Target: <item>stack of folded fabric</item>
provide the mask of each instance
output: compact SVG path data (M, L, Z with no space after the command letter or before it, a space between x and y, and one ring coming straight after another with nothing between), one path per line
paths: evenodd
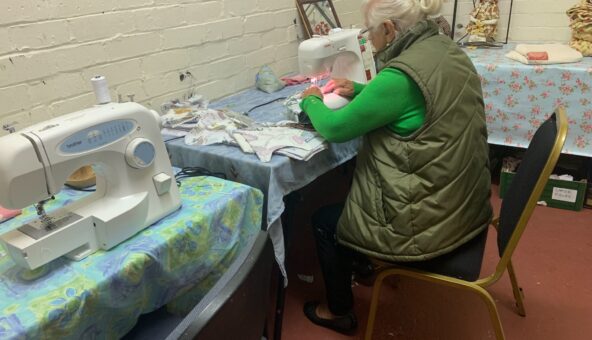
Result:
M583 54L567 45L559 44L542 44L538 45L530 44L518 44L513 51L511 51L505 56L507 57L525 64L541 65L542 64L552 64L573 63L581 61L583 58Z
M574 48L579 51L585 56L592 56L592 0L581 0L581 3L569 9L567 13L571 21L570 26L572 30L572 38L570 45Z

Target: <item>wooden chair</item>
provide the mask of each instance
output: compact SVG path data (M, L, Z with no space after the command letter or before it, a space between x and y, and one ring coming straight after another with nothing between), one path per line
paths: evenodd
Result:
M477 237L466 246L461 246L446 258L444 265L449 268L457 267L461 273L468 263L478 263L474 278L467 279L467 275L448 274L444 275L385 262L378 261L382 269L375 281L366 331L365 339L371 339L375 320L381 286L386 277L398 275L470 291L478 295L487 306L497 340L505 339L502 326L494 300L485 288L497 282L507 269L511 281L519 315L525 316L522 290L518 284L511 260L512 255L516 247L540 196L557 162L567 135L568 123L564 109L561 108L538 128L510 185L501 206L499 217L491 221L497 232L497 243L500 258L494 273L487 277L478 279L487 231L483 233L484 237Z

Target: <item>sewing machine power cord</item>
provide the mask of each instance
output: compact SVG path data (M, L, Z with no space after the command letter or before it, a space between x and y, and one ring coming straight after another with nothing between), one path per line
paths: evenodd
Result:
M178 186L181 187L181 180L187 178L205 176L209 176L216 177L224 179L227 179L226 174L219 172L212 172L204 168L200 167L185 167L175 174L175 178Z
M287 99L287 97L279 97L272 100L255 106L248 110L245 114L246 115L247 115L251 112L256 109L264 106L267 105L274 103L280 100Z
M174 137L163 141L165 144L172 141L180 139L185 138L185 136L177 136L179 137Z
M224 179L227 179L226 174L219 172L212 172L204 168L200 167L185 167L178 171L175 175L175 179L178 187L182 186L181 185L181 180L188 178L203 176L207 176L216 177ZM96 187L80 188L67 184L65 184L66 187L73 190L85 192L96 192Z

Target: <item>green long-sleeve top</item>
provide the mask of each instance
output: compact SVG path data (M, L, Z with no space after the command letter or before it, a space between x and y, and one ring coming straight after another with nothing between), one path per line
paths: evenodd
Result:
M307 113L316 131L330 142L344 142L363 135L371 131L387 125L392 131L401 136L408 136L421 127L425 119L425 103L423 95L417 84L406 74L398 69L390 68L384 68L372 81L365 85L354 82L354 95L352 101L347 105L334 111L328 108L321 99L315 96L309 96L302 101L300 105L303 111Z

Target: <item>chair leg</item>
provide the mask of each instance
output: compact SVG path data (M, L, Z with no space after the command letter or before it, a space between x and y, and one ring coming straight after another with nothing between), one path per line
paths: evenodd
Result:
M493 299L489 293L485 290L479 291L475 290L485 303L487 305L490 316L490 318L497 340L506 340L504 335L502 326L497 309L496 305Z
M523 299L524 297L522 288L518 284L514 269L510 259L507 266L508 273L511 281L513 292L514 297L516 301L517 311L520 316L526 316L524 304Z
M451 278L436 278L432 276L405 271L397 268L385 270L379 274L374 283L372 296L365 336L364 340L371 340L375 321L381 287L385 278L389 276L400 275L430 282L437 282L444 285L472 291L477 294L486 305L490 314L490 318L495 334L497 340L505 340L503 329L495 302L492 297L483 287L471 285Z
M385 270L380 273L375 280L372 290L372 295L370 309L366 329L365 336L364 340L371 340L374 327L375 320L378 304L378 300L380 295L380 291L383 281L386 277L390 275L389 270Z

